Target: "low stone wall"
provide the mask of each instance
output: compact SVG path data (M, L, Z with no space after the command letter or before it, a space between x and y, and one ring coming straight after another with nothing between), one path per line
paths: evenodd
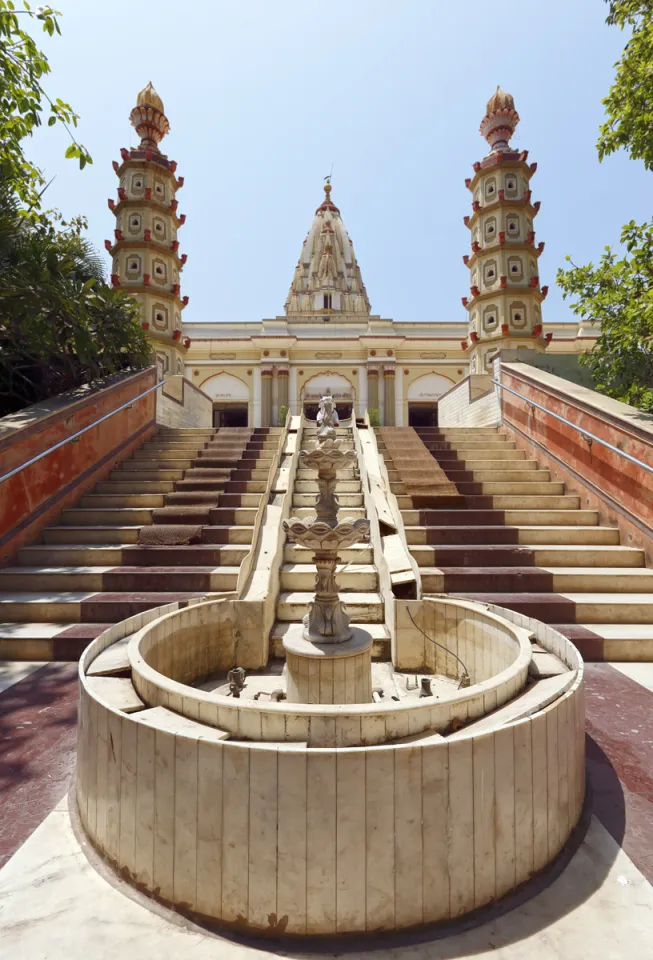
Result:
M561 639L566 664L577 671L573 685L554 702L523 719L482 732L367 748L308 748L304 745L224 740L220 732L181 717L165 728L157 725L150 711L126 715L90 693L85 670L106 643L101 636L87 649L80 663L80 711L76 797L83 826L97 848L129 879L160 900L188 913L214 918L228 926L267 934L321 935L402 929L455 918L501 897L548 864L562 848L580 817L584 794L584 718L582 667L572 645Z
M171 428L211 428L213 424L213 402L211 398L191 382L182 376L176 375L167 378L165 383L158 395L156 411L156 420L159 425Z
M191 719L198 719L235 737L266 741L304 743L311 747L374 745L410 735L444 732L453 725L483 716L512 698L525 685L531 654L528 633L469 603L431 598L410 603L419 623L421 608L449 607L448 632L456 651L469 652L472 685L443 700L431 695L416 701L359 704L317 705L262 701L243 701L186 686L191 681L225 669L239 659L234 653L233 626L239 601L206 602L172 613L142 629L130 641L129 653L133 686L148 707L162 706ZM414 630L407 643L421 641Z
M502 390L503 425L518 445L552 470L552 479L562 480L568 485L568 492L581 494L584 507L598 510L601 522L620 526L626 543L646 550L648 563L653 563L653 474L596 442L588 443L583 434L584 429L648 465L653 465L653 416L588 389L522 363L501 363L501 382L519 393L524 399ZM528 404L532 401L578 426L579 430L562 423L542 410Z
M156 368L152 367L135 374L124 374L96 384L92 384L0 419L0 477L133 399L133 405L88 431L76 441L65 445L0 485L0 564L8 563L19 547L37 537L42 528L53 523L63 508L70 506L112 471L152 434L156 428L155 417L156 390L139 400L134 399L156 384Z
M501 410L498 389L491 382L492 377L484 375L470 375L441 396L438 401L438 426L446 428L488 427L500 425L501 420Z

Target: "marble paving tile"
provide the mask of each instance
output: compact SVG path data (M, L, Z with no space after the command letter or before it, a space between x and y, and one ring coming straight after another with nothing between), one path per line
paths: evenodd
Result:
M43 822L0 872L0 956L5 960L136 960L146 957L171 960L184 955L196 960L263 960L283 954L296 955L294 948L233 942L210 933L140 898L114 877L96 872L79 846L71 828L66 799ZM372 950L357 944L339 943L338 956L374 960L451 960L470 957L479 960L549 960L560 957L577 960L592 956L608 960L652 960L653 946L650 933L653 922L653 889L596 819L592 820L587 836L559 878L525 905L472 929L436 940L423 935L420 942L411 943L387 937Z

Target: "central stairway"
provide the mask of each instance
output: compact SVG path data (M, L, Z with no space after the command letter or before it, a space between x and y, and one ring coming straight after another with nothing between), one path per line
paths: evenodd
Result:
M643 550L621 545L618 528L599 525L598 511L583 509L578 496L568 494L563 483L551 481L550 473L495 428L416 428L417 433L466 500L462 509L415 510L379 436L376 441L386 460L391 487L401 511L409 550L420 568L424 595L446 594L499 605L552 625L573 641L587 660L653 660L653 570L647 568Z
M389 634L384 622L384 603L379 591L378 573L373 561L372 544L360 543L340 551L341 562L336 575L342 597L353 625L362 625L372 634L374 642L373 657L386 659L389 655ZM272 656L284 657L283 638L296 633L301 636L302 622L315 588L316 568L312 561L312 550L294 543L286 542L284 550L284 560L280 576L280 590L276 610L277 619L269 636ZM338 472L336 491L340 503L339 520L365 518L363 496L358 468L354 466ZM314 517L318 488L315 471L300 467L297 472L293 492L291 517ZM340 427L336 431L342 450L353 449L352 427ZM302 449L311 449L317 438L317 427L306 427L303 432Z
M77 660L87 643L111 624L163 604L236 589L240 565L251 549L255 518L279 441L280 428L252 430L243 455L235 466L217 466L209 483L202 476L203 460L216 463L217 451L234 445L236 431L193 428L182 429L162 428L76 505L62 511L57 525L45 528L40 543L21 548L12 567L0 568L0 656L6 659ZM138 544L140 528L152 524L154 510L164 507L166 494L172 494L177 482L184 479L186 489L219 492L219 504L212 508L199 543L155 546Z

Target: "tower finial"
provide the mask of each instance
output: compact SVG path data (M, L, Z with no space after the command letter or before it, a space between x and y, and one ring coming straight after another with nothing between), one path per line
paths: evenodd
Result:
M509 150L509 142L519 122L519 115L516 110L513 96L498 87L488 102L485 115L480 126L481 135L485 137L491 148L491 152L500 152Z
M139 93L137 97L137 104L131 112L130 121L141 138L141 148L158 150L158 145L163 138L170 130L169 122L164 112L163 102L150 81Z

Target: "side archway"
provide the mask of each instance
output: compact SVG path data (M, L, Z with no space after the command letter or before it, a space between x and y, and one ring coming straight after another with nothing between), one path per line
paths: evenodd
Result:
M408 426L430 428L437 427L438 419L437 405L439 397L448 391L454 384L453 380L443 375L432 372L419 377L408 386L406 396L408 408Z
M226 427L242 427L251 425L252 419L250 408L250 390L248 384L239 378L229 373L222 371L206 378L200 385L201 390L213 400L213 426L217 428Z

